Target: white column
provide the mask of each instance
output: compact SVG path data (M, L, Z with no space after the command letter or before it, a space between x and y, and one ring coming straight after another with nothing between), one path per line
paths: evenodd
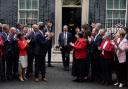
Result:
M62 31L62 0L55 0L55 45L59 44L58 43L58 41L59 33L63 32Z
M87 23L88 23L89 15L89 0L82 0L82 24Z

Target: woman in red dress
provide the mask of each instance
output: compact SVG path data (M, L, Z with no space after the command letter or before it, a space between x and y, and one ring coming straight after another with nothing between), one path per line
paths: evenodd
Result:
M77 42L76 40L75 44L71 43L70 44L73 48L73 52L74 50L73 55L73 59L74 57L73 62L72 71L72 75L76 77L77 78L73 81L83 81L84 79L85 76L86 78L86 68L84 67L86 67L85 63L86 65L87 51L87 44L84 38L82 33L78 33L77 35L76 33Z
M100 46L99 45L99 50L101 50L100 59L101 57L101 69L102 73L101 71L102 82L105 84L109 84L112 83L112 63L113 59L114 55L113 57L114 53L114 46L111 41L110 38L110 34L106 32L103 38L104 38Z
M25 76L25 69L26 69L28 64L27 61L27 49L28 43L23 34L18 34L18 38L19 38L18 42L19 52L19 77L20 81L24 81L26 79Z

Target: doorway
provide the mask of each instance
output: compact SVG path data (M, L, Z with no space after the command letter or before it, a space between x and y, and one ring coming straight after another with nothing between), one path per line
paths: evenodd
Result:
M77 27L81 28L81 24L82 12L82 8L80 7L62 7L62 28L64 25L68 25L69 29L69 32L72 33L73 39L75 36L75 28Z

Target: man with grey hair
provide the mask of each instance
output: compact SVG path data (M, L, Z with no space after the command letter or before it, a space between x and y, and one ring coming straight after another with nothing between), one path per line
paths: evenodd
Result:
M100 22L99 24L98 22L95 27L94 29L93 27L92 34L94 38L93 43L92 41L91 54L93 55L91 59L91 75L92 81L97 81L101 80L101 76L100 72L101 74L101 70L100 67L101 69L100 62L100 54L99 56L100 52L98 49L98 48L100 45L102 41L102 38L104 34L104 30L100 30L101 26Z
M69 71L69 67L70 55L70 48L71 50L69 43L70 45L70 43L72 40L72 34L68 32L68 27L69 26L65 25L63 27L63 32L59 34L59 38L58 42L61 48L62 58L64 69L65 71Z
M33 24L32 26L33 30L27 35L27 39L29 39L30 40L28 48L28 64L26 76L28 79L32 77L33 71L33 64L35 56L35 52L34 54L35 50L35 46L36 42L35 44L36 40L35 38L36 36L37 31L38 33L39 28L37 24Z

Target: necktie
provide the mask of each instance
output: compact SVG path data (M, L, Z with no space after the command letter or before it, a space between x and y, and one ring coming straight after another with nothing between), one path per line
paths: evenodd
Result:
M64 36L64 43L66 47L67 44L67 33L65 31Z

